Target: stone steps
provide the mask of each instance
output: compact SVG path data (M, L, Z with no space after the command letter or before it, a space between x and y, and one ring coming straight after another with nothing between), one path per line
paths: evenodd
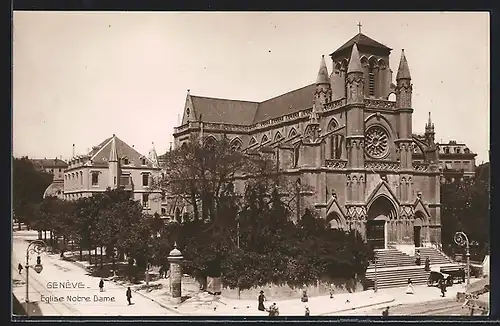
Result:
M418 248L416 249L420 251L420 255L421 259L423 265L425 262L426 257L429 257L431 265L434 264L446 264L453 263L453 261L434 248Z
M380 290L382 288L403 287L407 285L408 278L410 278L414 285L422 284L426 284L430 272L425 271L423 267L417 267L413 268L402 269L384 270L377 270L375 278L375 270L367 270L366 277L367 281L364 289L373 289L374 287L375 279L377 279L377 286Z
M424 270L425 262L425 258L429 257L431 265L440 265L453 264L453 261L434 248L416 248L420 251L421 263L420 267L415 265L415 258L395 249L377 250L377 282L378 288L402 287L407 285L408 277L412 280L413 284L426 284L428 279L429 273ZM366 283L365 287L368 289L373 289L375 278L375 265L371 263L366 272Z
M415 266L414 258L411 257L395 249L388 249L386 250L381 250L376 252L377 258L377 268L401 267L411 266ZM374 262L371 262L368 268L371 269L375 267Z

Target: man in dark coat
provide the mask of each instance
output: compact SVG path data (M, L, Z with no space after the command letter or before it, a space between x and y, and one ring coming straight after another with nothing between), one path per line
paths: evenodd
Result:
M382 315L384 317L390 316L389 315L389 307L385 307L387 308L383 310Z
M22 272L23 267L19 262L18 266L18 270L20 275Z
M441 279L439 285L441 291L442 297L445 297L445 292L447 291L446 288L446 281L445 279Z
M129 305L133 304L131 302L131 298L132 296L130 287L128 287L126 292L127 302L128 300L128 305Z
M103 287L104 289L104 281L101 277L99 284L100 292L103 292L104 291Z

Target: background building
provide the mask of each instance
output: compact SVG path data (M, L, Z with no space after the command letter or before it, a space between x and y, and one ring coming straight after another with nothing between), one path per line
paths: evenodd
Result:
M45 158L43 159L30 159L34 166L40 170L42 170L53 175L54 180L63 180L64 174L64 170L69 166L64 160L56 158L50 159Z
M78 156L69 160L69 166L64 172L64 199L73 200L83 197L87 197L99 192L104 192L108 187L114 189L121 187L130 193L130 197L141 202L145 211L151 214L160 213L161 193L154 185L154 180L158 177L160 172L156 152L153 148L147 158L114 135L93 148L87 155Z
M475 174L476 165L475 158L478 155L474 153L463 143L459 143L454 140L452 140L447 143L437 143L439 154L439 165L441 172L441 182L453 182L451 181L473 178ZM424 156L421 150L415 146L413 156L414 162L420 163L424 161ZM429 112L429 120L426 126L426 129L433 129L434 126L431 120L431 116ZM416 134L413 136L421 140L425 140L425 135L420 135Z

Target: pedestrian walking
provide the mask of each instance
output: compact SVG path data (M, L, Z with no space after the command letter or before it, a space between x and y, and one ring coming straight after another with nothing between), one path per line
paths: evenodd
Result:
M310 311L308 306L306 306L305 309L305 316L310 316Z
M445 297L445 294L447 290L446 289L446 281L443 279L441 279L439 283L439 285L441 292L441 296L444 297Z
M19 274L23 273L22 272L23 267L21 263L20 264L19 262L18 267Z
M408 285L406 290L406 294L414 294L414 289L413 287L411 278L408 278Z
M332 284L334 283L330 284L329 292L330 296L330 299L333 299L334 291L334 284Z
M382 315L384 317L390 316L389 315L389 307L390 306L386 307L387 308L383 310Z
M421 261L420 252L421 251L417 250L416 253L415 257L416 256L415 262L417 266L420 266L421 265Z
M104 281L101 277L99 284L100 292L103 292L104 290Z
M128 300L128 305L132 305L131 299L132 297L131 291L130 287L128 287L126 292L127 302Z
M266 310L264 304L264 300L265 302L266 298L264 294L264 291L261 290L258 299L258 310L260 311L264 311Z
M430 271L430 260L428 256L427 256L425 261L425 265L424 270L426 271Z
M302 294L301 301L302 302L308 302L308 298L307 291L308 290L304 289Z

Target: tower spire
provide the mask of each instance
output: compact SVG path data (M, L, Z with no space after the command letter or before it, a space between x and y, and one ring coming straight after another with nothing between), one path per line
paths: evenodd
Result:
M428 115L428 121L425 127L426 134L427 133L434 133L434 124L432 123L431 116L431 112L429 112Z
M330 84L330 81L328 75L328 71L324 57L324 55L322 55L321 61L316 83L317 85L322 84Z
M410 71L409 68L408 63L405 56L404 49L402 49L400 61L398 71L397 73L396 80L405 79L411 79Z
M348 69L347 73L364 72L361 68L361 64L360 59L358 48L356 43L353 44L351 55L348 66Z
M118 155L116 147L116 143L115 141L116 137L114 133L112 139L111 143L111 147L109 159L108 161L111 162L118 162Z

